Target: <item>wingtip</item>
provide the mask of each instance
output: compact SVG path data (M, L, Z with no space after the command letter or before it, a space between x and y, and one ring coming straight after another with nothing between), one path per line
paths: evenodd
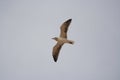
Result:
M53 56L54 62L57 62L57 58Z
M68 19L68 21L72 21L72 19Z
M57 62L56 58L55 60L54 58L54 62Z
M57 60L54 60L54 62L57 62Z
M69 23L73 20L71 19L68 19L68 20L64 22Z

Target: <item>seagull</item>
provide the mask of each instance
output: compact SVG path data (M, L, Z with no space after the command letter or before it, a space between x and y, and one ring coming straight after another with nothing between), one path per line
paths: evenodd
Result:
M53 48L53 50L52 55L55 62L57 62L57 61L59 54L60 50L64 43L74 44L74 41L70 40L67 39L67 34L68 28L72 20L73 19L69 19L63 23L60 28L60 36L58 37L51 38L58 42L56 44Z

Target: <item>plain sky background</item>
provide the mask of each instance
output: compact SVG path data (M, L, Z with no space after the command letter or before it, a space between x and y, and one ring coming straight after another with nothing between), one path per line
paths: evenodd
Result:
M120 80L120 0L0 0L0 80ZM52 49L56 42L50 38L52 38L59 35L60 31L60 25L69 18L72 18L72 22L69 28L68 34L68 38L75 41L75 45L66 44L62 47L57 63L54 62L52 56Z

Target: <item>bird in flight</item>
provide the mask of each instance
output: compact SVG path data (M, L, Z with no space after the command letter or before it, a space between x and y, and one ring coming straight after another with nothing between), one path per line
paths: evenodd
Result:
M53 48L53 50L52 55L55 62L57 62L57 61L59 54L60 50L64 43L74 44L74 41L70 40L67 39L67 34L68 28L72 20L73 19L69 19L63 23L60 28L60 36L58 37L51 38L58 42L56 44Z

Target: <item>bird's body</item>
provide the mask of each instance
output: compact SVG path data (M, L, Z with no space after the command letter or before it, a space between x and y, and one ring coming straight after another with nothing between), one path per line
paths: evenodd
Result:
M60 37L57 37L51 38L57 41L57 43L53 48L53 53L52 53L54 61L56 62L57 61L60 50L64 43L74 44L73 43L75 42L71 40L68 40L67 38L67 34L68 28L70 24L72 19L70 19L66 21L61 25L60 29L61 29Z
M66 39L67 38L57 37L56 36L57 40L55 40L64 44L65 43L73 44L74 42L74 41Z

